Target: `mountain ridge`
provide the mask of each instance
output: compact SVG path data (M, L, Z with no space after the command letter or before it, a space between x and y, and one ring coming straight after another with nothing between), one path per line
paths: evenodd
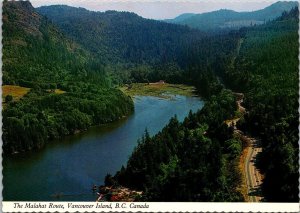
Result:
M288 12L294 7L298 6L298 2L294 1L286 2L279 1L269 6L259 10L248 12L238 12L233 10L225 9L220 9L220 10L187 16L183 14L173 19L164 20L169 23L174 23L178 24L185 25L205 31L217 31L223 29L237 29L241 27L249 26L258 24L262 24L266 22L274 19L280 16L284 11Z
M180 49L177 44L185 43L189 43L194 40L203 35L204 33L196 29L191 29L187 27L144 18L134 13L128 12L119 12L115 11L97 12L79 8L63 5L54 5L52 6L45 6L37 8L38 12L45 16L60 28L68 36L84 46L97 56L105 63L113 62L114 63L124 62L125 58L127 62L140 63L154 63L160 61L169 61L179 56Z

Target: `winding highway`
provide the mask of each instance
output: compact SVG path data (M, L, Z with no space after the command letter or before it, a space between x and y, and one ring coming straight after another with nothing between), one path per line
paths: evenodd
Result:
M263 151L260 145L260 141L254 138L252 138L245 134L237 128L236 124L239 120L241 118L233 118L235 119L227 120L226 122L228 126L233 126L234 128L234 134L236 134L243 142L243 143L247 145L248 146L244 149L247 149L247 154L244 160L244 170L245 174L244 176L246 180L245 181L247 186L248 202L258 202L262 201L263 197L261 195L261 190L262 178L263 178L255 163L256 162L257 154ZM241 114L245 114L246 113L246 109L241 105L243 102L244 95L241 93L234 93L237 97L237 109Z

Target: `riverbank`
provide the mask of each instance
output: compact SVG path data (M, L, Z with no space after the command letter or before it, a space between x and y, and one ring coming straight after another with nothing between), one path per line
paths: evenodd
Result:
M128 156L133 152L138 140L144 133L146 128L152 136L157 133L169 122L170 118L176 114L181 123L188 114L190 110L195 111L202 108L204 104L199 97L192 97L178 96L173 100L151 97L139 96L134 99L134 104L135 112L127 117L104 125L91 127L87 131L61 138L53 141L37 152L33 151L29 153L20 153L16 155L5 156L3 163L3 184L6 186L3 191L3 196L5 201L89 201L94 201L99 197L90 189L94 184L99 185L104 185L104 177L108 174L115 174L128 160Z
M173 95L181 95L191 97L196 96L196 89L195 87L181 84L171 84L160 81L161 82L151 83L134 83L129 85L125 85L122 87L120 87L120 90L126 94L132 97L137 96L151 96L170 99Z

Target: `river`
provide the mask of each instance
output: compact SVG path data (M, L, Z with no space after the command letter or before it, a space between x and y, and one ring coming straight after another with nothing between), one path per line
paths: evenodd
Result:
M96 195L91 189L93 184L99 185L103 184L104 178L107 173L115 174L116 171L120 169L122 165L126 165L127 160L137 143L137 139L141 137L146 128L147 128L151 136L161 130L168 122L170 118L176 114L179 120L183 121L184 117L188 115L189 110L196 111L202 107L203 103L199 98L182 96L177 95L172 99L163 99L155 97L139 96L134 99L135 111L132 115L119 121L105 125L91 128L87 131L57 141L53 141L40 150L31 153L19 154L7 157L3 161L3 197L5 201L95 201ZM59 197L53 195L60 195Z

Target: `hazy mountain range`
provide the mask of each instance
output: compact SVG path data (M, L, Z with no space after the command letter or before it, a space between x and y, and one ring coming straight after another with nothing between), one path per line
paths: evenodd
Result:
M177 17L173 19L169 19L163 20L169 23L173 23L190 26L190 27L199 29L203 31L217 31L223 29L236 29L247 26L256 25L262 24L268 21L273 20L281 15L285 11L287 12L298 5L298 2L294 1L287 2L285 1L279 1L263 9L255 11L249 12L238 12L231 10L225 9L199 14L188 13L182 14Z

